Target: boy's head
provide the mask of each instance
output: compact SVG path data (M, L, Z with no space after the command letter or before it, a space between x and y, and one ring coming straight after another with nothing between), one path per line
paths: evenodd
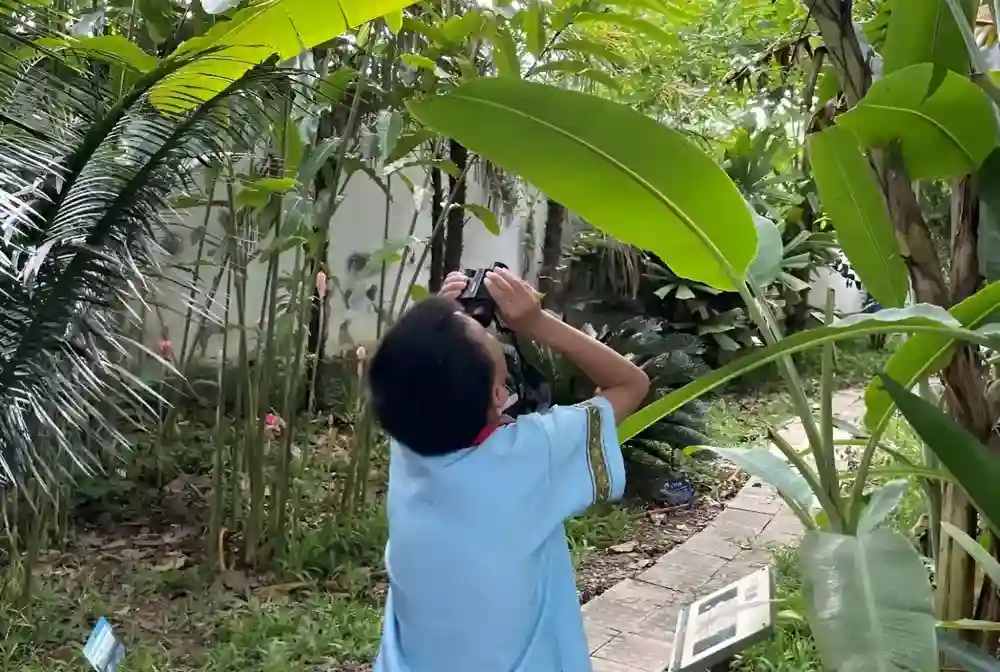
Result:
M502 346L484 327L463 313L459 304L452 299L432 297L418 303L408 310L384 336L372 359L368 375L374 412L386 432L396 440L419 454L429 456L447 454L471 446L484 428L498 421L507 399L507 368Z

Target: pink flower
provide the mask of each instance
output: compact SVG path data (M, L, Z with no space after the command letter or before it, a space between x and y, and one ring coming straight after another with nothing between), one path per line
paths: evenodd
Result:
M157 349L158 354L164 359L168 360L172 359L173 354L172 343L169 339L163 339L158 342Z
M328 276L323 270L319 270L316 275L316 291L320 299L324 299L328 290Z
M270 412L264 416L264 433L267 439L272 439L279 435L285 426L285 422L277 414Z

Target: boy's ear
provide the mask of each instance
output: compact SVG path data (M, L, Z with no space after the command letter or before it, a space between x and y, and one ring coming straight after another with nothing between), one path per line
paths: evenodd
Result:
M493 387L493 398L494 408L499 411L503 411L508 404L509 392L504 384L495 383Z

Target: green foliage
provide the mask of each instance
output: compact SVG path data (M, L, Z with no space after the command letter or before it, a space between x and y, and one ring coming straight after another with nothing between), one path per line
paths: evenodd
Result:
M623 241L654 252L679 275L721 289L736 289L756 253L756 233L744 201L720 168L680 134L632 110L592 96L508 78L474 80L442 96L410 103L410 112L423 123L454 138L529 181L597 227ZM492 131L500 126L507 130L503 136ZM564 170L563 165L574 165L573 171ZM545 157L560 157L557 163Z
M909 392L891 378L882 373L881 380L886 390L903 415L928 447L962 486L984 517L988 525L996 527L1000 518L1000 499L996 495L995 483L1000 476L1000 461L964 427L941 411L933 404Z
M784 96L785 89L801 82L802 72L794 66L805 50L800 48L806 11L798 0L778 0L774 2L749 2L745 0L719 0L705 3L666 3L667 11L663 19L651 13L651 20L658 21L676 37L672 44L646 39L637 33L609 28L594 29L595 38L613 45L628 57L628 66L615 74L621 89L613 94L615 98L654 117L668 120L673 125L702 131L731 123L757 104L770 102ZM746 81L754 82L754 86L743 86Z
M1000 666L995 658L974 645L961 639L959 635L945 630L939 630L937 634L937 643L945 661L950 664L957 665L968 672L996 672Z
M92 468L113 464L103 445L122 442L107 405L128 408L128 421L158 417L161 437L176 429L178 417L155 407L171 376L140 383L125 366L134 348L119 306L142 298L167 208L181 190L210 205L224 189L226 240L197 261L214 259L227 283L224 320L236 324L228 356L239 365L221 370L212 437L203 431L166 460L171 442L143 446L109 478L55 493L67 507L29 516L29 544L11 547L32 563L38 541L67 509L130 507L143 486L191 471L213 479L189 490L212 494L209 535L225 583L226 527L251 565L271 553L272 568L305 584L304 611L281 595L225 605L226 621L185 604L202 633L182 630L200 654L165 661L144 644L131 659L138 668L283 669L338 665L371 655L378 634L373 608L385 534L378 498L385 453L355 384L344 412L354 431L329 465L295 426L301 386L315 405L323 327L307 342L305 324L329 321L323 292L354 293L325 274L327 226L352 172L363 171L384 189L406 167L433 167L461 181L463 172L437 155L445 135L470 146L469 165L489 159L531 181L617 241L591 234L577 240L573 271L620 313L652 316L599 334L655 374L651 403L621 428L635 451L707 443L698 397L762 365L778 362L788 397L805 425L813 464L775 438L789 463L748 450L730 457L777 480L811 530L804 546L803 600L782 617L797 624L774 668L821 669L801 615L812 621L825 668L927 669L937 666L925 573L908 541L886 528L913 504L901 481L880 482L883 475L915 477L931 501L943 472L887 447L881 436L895 401L948 469L995 522L983 483L997 464L981 445L902 391L945 366L960 343L994 347L992 286L967 299L970 282L939 283L936 302L959 301L949 314L927 305L855 318L783 338L788 326L805 327L804 293L812 269L827 262L836 236L868 289L886 306L904 305L911 275L922 299L941 269L927 269L920 212L942 184L911 193L912 182L980 173L980 268L990 269L992 178L997 90L967 20L978 3L950 0L855 2L717 0L708 3L618 2L526 2L508 6L400 2L259 2L209 18L200 6L144 0L106 7L108 23L81 2L60 3L71 15L50 22L45 3L17 4L0 70L7 190L7 372L4 456L9 470L60 483L76 462ZM888 364L887 390L872 383L861 461L851 474L839 474L832 461L833 342L886 332L916 334ZM362 274L380 277L379 322L421 289L413 280L386 293L386 267L409 258L420 242L412 232L402 244L387 240ZM631 527L627 511L595 511L568 528L575 556L625 537ZM821 345L820 417L814 416L791 356ZM11 668L32 669L20 652L44 631L25 617L0 646ZM246 272L257 259L267 264L268 289L258 325L247 314ZM82 600L47 631L62 642L80 638L60 623L109 611L104 599ZM557 399L576 402L592 392L553 360ZM208 595L206 585L169 568L155 582ZM183 369L208 344L205 322L175 361ZM976 265L962 245L973 234L956 228L955 278ZM447 200L444 212L461 206L495 233L501 228L492 211ZM766 345L710 373L700 360L722 365L720 353L756 343ZM260 255L244 254L246 231L266 232ZM955 189L952 211L971 212L972 189ZM213 166L208 182L187 170L194 158ZM349 27L388 12L384 21L335 40ZM306 72L277 71L272 63L292 57ZM294 249L295 269L287 275L276 259ZM981 557L967 529L952 535ZM252 156L250 170L234 168L232 156ZM871 78L878 53L884 56L884 78ZM275 406L290 422L271 425ZM317 580L352 598L331 597ZM824 512L807 511L814 495ZM808 133L809 163L800 155Z
M914 336L899 346L885 365L884 374L908 389L921 380L940 371L948 362L960 343L956 340L943 335L922 334ZM949 312L964 328L978 329L991 320L1000 306L1000 283L993 283L951 308ZM865 424L871 431L878 431L891 416L893 400L885 390L881 378L874 378L865 392L866 409Z
M379 608L349 592L350 583L331 584L332 590L318 585L295 585L238 598L195 567L178 570L129 570L96 582L94 576L71 574L91 586L53 579L40 585L28 609L18 612L5 608L0 616L8 626L0 648L0 659L7 668L27 672L72 672L87 667L80 645L96 619L125 607L140 620L116 622L116 631L128 641L127 663L129 671L158 672L165 669L234 672L251 669L273 672L292 668L309 669L332 664L339 669L353 669L373 659L381 630Z
M718 290L704 284L679 277L653 255L630 246L625 246L599 232L586 230L575 236L567 255L569 262L570 309L587 319L608 322L616 321L619 316L643 316L661 321L664 329L692 336L703 348L706 361L715 366L740 349L752 346L754 330L747 322L738 294Z
M599 338L614 349L626 355L646 372L650 380L650 393L645 403L649 403L708 372L709 368L702 359L702 349L697 339L688 335L673 333L671 328L662 321L641 318L627 321L615 330L606 330ZM683 406L637 436L628 445L654 455L663 454L655 449L661 443L677 450L707 442L705 431L706 410L703 402L694 402Z
M3 325L5 353L0 394L10 395L0 433L10 433L0 453L0 481L20 481L26 473L45 490L77 473L94 473L124 440L116 425L148 421L158 395L126 369L128 358L139 354L132 337L139 326L126 306L145 298L140 288L160 268L154 252L162 242L167 221L163 208L172 192L189 183L196 160L210 161L243 141L243 135L263 113L258 96L272 95L283 74L256 70L183 116L163 117L148 106L152 89L188 60L182 58L148 73L121 99L84 70L65 72L33 65L3 72L0 111L14 122L4 126L11 153L2 179L21 195L11 208L3 291L9 311ZM8 27L2 38L14 39Z
M969 63L961 33L947 5L947 0L890 0L886 4L890 18L888 22L884 46L880 50L884 58L884 73L888 75L915 64L932 63L938 72L935 76L940 81L946 69L964 75L968 72ZM968 16L975 16L979 4L978 0L961 0Z
M984 189L980 197L980 217L977 232L977 253L980 272L989 284L1000 280L1000 191L992 189ZM977 178L981 184L996 184L1000 178L1000 149L995 149L984 162L977 174Z
M412 0L345 0L302 2L287 0L273 0L239 10L228 20L217 23L204 34L183 43L171 57L190 60L174 72L169 79L153 89L150 98L152 103L162 110L172 112L190 109L200 100L210 99L244 76L251 69L276 54L280 60L286 60L343 34L346 30L412 4Z
M813 186L790 165L798 148L783 128L784 115L777 115L762 127L751 121L734 129L725 147L722 166L754 208L773 218L777 225L754 212L760 247L747 274L783 320L787 330L800 330L810 318L804 295L815 268L830 264L835 257L835 236L814 220L809 201ZM742 348L754 347L760 334L747 316L742 297L678 276L655 255L623 244L599 232L585 229L576 234L568 251L570 308L590 319L609 319L609 315L642 315L665 319L673 330L698 336L704 345L706 361L715 366L727 362Z
M845 252L851 261L852 267L863 280L866 290L886 308L900 308L906 303L909 286L907 269L876 179L860 149L855 145L849 132L837 126L809 136L809 155L818 190L827 212L838 232Z
M899 143L901 157L911 179L945 179L966 174L978 168L997 145L997 128L994 122L994 106L982 89L967 78L952 72L945 73L942 80L932 89L934 70L933 65L925 63L910 66L892 73L874 84L857 106L839 117L837 124L850 130L865 148L887 147L893 143Z
M933 596L924 564L907 539L894 531L882 529L853 537L814 530L807 533L800 548L806 611L813 626L813 634L825 665L836 668L933 670L937 665ZM900 632L908 633L906 637L896 636Z
M604 549L627 540L634 529L634 512L630 507L611 505L597 505L581 515L566 521L566 533L573 559L574 566L578 567L584 558L590 553L599 549Z
M888 309L871 314L860 314L840 321L830 327L821 327L789 336L768 347L759 349L698 379L639 410L619 426L619 433L623 440L628 439L655 422L659 417L708 392L759 367L777 360L783 356L808 350L822 344L874 334L889 333L931 333L948 335L983 345L991 343L989 338L973 331L961 328L960 324L941 307L918 304L905 309Z
M651 288L646 290L650 307L643 313L666 320L671 330L694 335L704 342L710 353L709 360L713 365L725 362L727 358L723 353L735 353L741 349L753 347L756 329L749 323L742 306L739 295L731 292L721 292L709 286L684 279L655 259L650 258L646 278Z

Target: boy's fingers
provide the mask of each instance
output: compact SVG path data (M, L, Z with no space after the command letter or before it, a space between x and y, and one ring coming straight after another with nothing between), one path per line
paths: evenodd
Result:
M533 299L541 296L531 285L507 269L497 268L496 272L506 279L511 286L512 290L520 294L524 294Z
M492 272L487 274L484 280L488 291L491 297L501 307L510 305L513 289L507 281L507 280L498 274Z
M494 272L504 278L512 288L523 285L523 280L514 274L509 269L501 268L497 268Z
M511 300L517 300L516 298L523 294L523 286L521 280L507 269L499 268L494 271L498 277L502 279L505 284L505 289L510 292L510 296Z
M513 288L506 278L495 272L489 272L486 275L484 280L488 286L492 286L497 293L504 294L509 294Z
M438 293L442 296L454 299L461 295L468 283L468 279L466 276L458 277L453 277L449 276L442 285Z

